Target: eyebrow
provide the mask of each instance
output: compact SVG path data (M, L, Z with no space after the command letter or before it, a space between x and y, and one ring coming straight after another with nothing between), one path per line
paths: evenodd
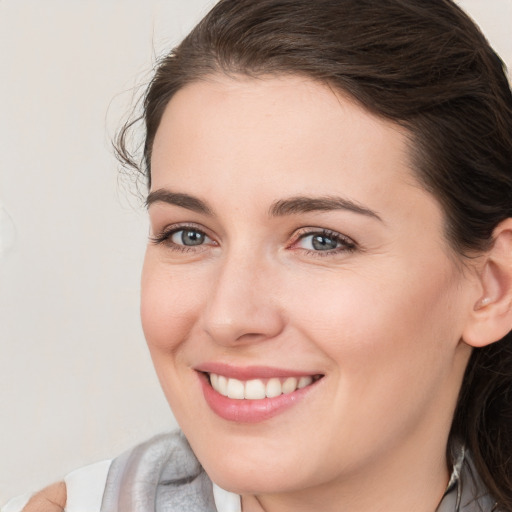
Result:
M318 211L347 210L359 214L371 217L383 222L378 213L362 205L348 199L336 196L315 197L301 196L297 196L277 201L270 207L269 214L272 216L283 216Z
M212 211L205 202L195 197L188 194L174 192L164 189L158 189L158 190L151 192L148 196L145 202L147 209L152 204L161 202L178 206L201 214L212 215Z
M269 215L273 217L278 217L318 211L345 210L377 219L383 222L378 213L360 204L348 199L336 196L324 196L318 197L296 196L290 198L279 200L273 203L269 209ZM191 195L185 193L173 192L167 189L159 189L150 193L145 201L146 207L161 202L177 206L202 214L212 216L213 212L207 203Z

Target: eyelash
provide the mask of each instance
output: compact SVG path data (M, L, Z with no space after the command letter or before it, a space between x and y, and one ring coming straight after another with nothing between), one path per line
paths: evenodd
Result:
M196 246L187 246L174 243L171 239L173 235L182 231L192 231L208 238L210 238L203 230L192 224L187 225L174 225L166 227L159 233L153 236L150 236L150 242L156 245L165 245L171 250L185 253L190 252L195 252L202 249L204 244Z
M295 249L314 257L326 257L336 255L342 253L350 253L356 251L358 248L357 244L350 238L337 232L326 229L303 228L295 235L293 240L287 247L292 248L300 242L308 237L317 237L326 238L341 246L323 251L300 248ZM187 246L174 243L171 239L173 235L182 231L191 231L199 234L205 237L210 238L203 230L192 224L187 225L174 225L166 227L159 233L150 237L150 242L156 245L165 245L171 250L185 253L190 252L195 252L202 249L205 244L194 246Z
M316 230L312 228L303 228L297 235L289 247L292 247L308 237L315 237L326 238L341 246L331 249L322 251L309 249L297 249L303 251L308 255L316 257L325 257L337 255L343 253L350 253L356 251L358 248L357 244L350 238L337 232L325 229Z

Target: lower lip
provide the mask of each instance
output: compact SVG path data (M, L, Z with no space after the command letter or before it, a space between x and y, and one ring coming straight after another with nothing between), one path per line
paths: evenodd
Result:
M283 394L277 397L254 400L246 399L232 399L224 396L213 389L209 382L208 376L200 372L199 376L204 396L207 403L214 413L226 420L234 422L245 423L256 423L264 421L278 415L299 402L315 386L318 381L306 387L287 394Z

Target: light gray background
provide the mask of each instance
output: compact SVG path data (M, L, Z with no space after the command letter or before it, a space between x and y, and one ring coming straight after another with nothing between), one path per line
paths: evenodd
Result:
M147 230L144 213L139 201L118 182L117 168L108 140L133 101L134 85L147 81L156 54L178 42L213 2L205 0L0 0L0 198L18 230L14 248L0 259L0 503L17 494L38 488L63 477L69 471L87 463L114 456L129 446L175 424L155 378L145 347L138 317L139 275ZM512 66L512 0L461 0L461 4L474 16L504 59Z

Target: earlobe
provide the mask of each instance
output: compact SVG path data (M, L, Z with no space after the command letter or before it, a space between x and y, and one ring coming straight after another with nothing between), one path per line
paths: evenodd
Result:
M482 292L480 296L475 302L471 317L464 331L462 339L467 344L474 347L483 347L501 339L512 330L512 218L508 218L497 226L494 232L492 248L485 254L480 274L480 281Z

